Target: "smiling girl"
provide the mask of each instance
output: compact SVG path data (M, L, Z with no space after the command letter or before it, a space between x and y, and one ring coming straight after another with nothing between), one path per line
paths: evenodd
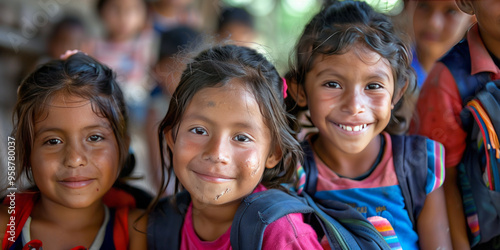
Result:
M134 201L132 196L111 187L117 179L128 154L127 117L122 93L116 82L112 71L92 58L82 53L76 53L63 60L55 60L43 65L27 77L21 84L18 91L18 100L15 110L15 129L13 133L17 141L18 176L24 174L30 182L31 186L28 190L15 194L15 214L8 215L6 207L2 206L0 213L0 229L6 233L2 243L2 249L42 249L66 249L142 249L146 247L145 234L135 229L145 231L145 218L138 220L141 212L134 209ZM15 235L8 234L11 228L4 229L12 215L15 219Z
M160 147L166 143L171 162L163 167L171 166L179 182L185 191L161 201L149 217L148 234L148 248L155 249L234 249L232 223L238 208L245 205L242 201L249 195L271 189L281 188L281 184L291 182L295 167L300 158L300 146L292 136L283 102L283 82L275 68L264 56L249 48L230 45L213 47L202 52L188 65L172 98L168 112L160 125L159 131ZM262 240L256 231L254 235L244 235L262 243L262 249L321 249L315 232L310 225L304 223L302 213L289 213L266 226ZM161 218L169 218L174 213L175 221ZM158 243L165 239L165 244Z
M444 178L443 173L442 145L428 139L421 140L427 157L427 167L426 175L419 191L425 202L413 224L402 191L395 168L404 161L397 161L393 152L394 137L388 133L401 134L406 130L409 121L393 115L398 111L410 118L411 108L405 101L415 90L414 73L410 66L411 61L408 49L395 34L391 23L387 17L376 12L365 2L343 1L324 6L305 28L296 47L294 62L291 72L292 78L289 92L300 107L308 107L313 125L318 129L317 133L310 134L302 144L307 158L315 160L304 162L304 169L314 169L307 173L317 175L317 184L303 185L305 192L319 200L338 200L351 205L367 217L378 216L385 218L390 222L401 245L390 245L395 248L412 249L420 247L424 249L451 248L443 192L441 186Z

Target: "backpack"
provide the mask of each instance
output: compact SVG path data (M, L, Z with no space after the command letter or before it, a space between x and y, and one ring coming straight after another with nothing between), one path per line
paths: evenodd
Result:
M317 231L322 232L317 236L321 238L326 234L332 249L391 249L384 239L368 221L354 209L342 203L332 201L333 205L328 209L319 208L309 196L299 196L293 193L289 194L277 189L271 189L249 195L243 200L236 213L231 227L230 238L232 249L261 249L264 232L267 225L290 213L303 213L305 222L310 224ZM181 230L190 200L189 192L181 192L175 196L175 208L170 197L163 199L149 216L148 223L148 249L180 249Z
M471 76L471 59L467 40L463 40L455 46L440 60L451 72L458 88L463 105L463 109L460 114L463 128L467 133L466 146L463 157L457 168L464 209L467 219L470 242L472 246L489 241L494 238L500 236L500 178L499 174L500 160L500 152L498 138L500 130L500 119L498 115L500 111L500 81L491 81L490 72L482 72Z
M427 150L426 137L418 135L403 136L395 135L391 135L393 155L393 159L396 175L404 198L405 206L414 229L416 232L416 221L423 207L427 193L425 189L427 176ZM313 151L308 141L303 141L301 144L305 154L303 168L306 176L304 188L304 192L313 197L316 192L318 173L314 157ZM328 202L323 200L320 202Z

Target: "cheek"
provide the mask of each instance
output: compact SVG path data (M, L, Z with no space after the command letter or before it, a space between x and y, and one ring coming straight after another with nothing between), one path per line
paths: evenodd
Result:
M371 99L370 107L371 106L373 111L383 117L380 118L382 118L386 116L390 118L391 112L392 99L389 95L378 98L375 98Z
M99 149L94 150L88 155L89 161L95 161L94 166L104 175L102 176L114 181L118 176L122 166L119 166L119 151L117 147L107 147L109 148Z
M246 150L239 153L238 154L239 159L241 163L239 165L243 166L242 167L242 171L244 171L245 175L247 174L251 177L253 177L257 175L263 167L263 163L259 160L260 158L258 152L255 150Z

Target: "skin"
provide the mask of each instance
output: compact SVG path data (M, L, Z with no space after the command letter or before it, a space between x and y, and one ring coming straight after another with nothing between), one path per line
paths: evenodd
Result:
M144 27L146 20L146 8L145 3L141 0L109 0L103 7L100 14L108 33L108 37L111 41L118 42L126 41L134 36Z
M257 35L254 29L246 25L236 22L226 24L219 32L218 35L218 39L221 41L228 39L232 41L236 45L250 47L254 45Z
M31 158L31 166L34 180L41 193L39 201L34 205L32 213L31 234L31 239L40 239L45 249L69 249L79 245L89 247L92 243L104 219L103 195L111 188L119 173L119 149L114 133L108 120L99 116L93 111L90 101L79 97L58 94L48 105L45 113L36 118L34 129L35 133ZM146 246L146 238L131 231L129 235L135 246ZM129 217L133 221L138 218L139 211L132 211ZM145 230L144 219L137 224ZM2 212L1 217L6 214Z
M457 0L456 2L460 9L467 14L474 15L477 21L479 28L480 35L486 48L498 58L500 58L500 1L491 0L473 1Z
M388 61L375 52L360 44L356 44L344 54L337 55L319 56L306 76L304 88L291 81L292 95L300 106L308 105L313 123L318 129L319 136L313 143L314 150L330 169L340 175L353 178L362 175L373 165L380 150L380 134L385 128L389 122L394 102L398 101L405 89L395 92L394 79L391 68ZM443 189L439 188L427 196L423 209L417 221L420 247L424 249L451 249L451 244L448 228ZM347 131L348 128L343 129L339 124L351 127L353 131ZM357 125L359 131L354 131Z
M182 184L191 195L193 207L193 222L196 233L203 240L212 241L220 237L230 226L237 209L242 199L251 193L260 182L265 168L273 168L281 160L279 150L273 150L269 128L265 124L258 105L254 97L238 79L233 79L229 84L223 87L203 89L196 93L187 108L178 127L175 139L170 130L166 134L167 143L173 153L173 160L174 172Z
M417 1L413 17L413 27L418 59L425 71L429 72L435 62L458 42L463 38L465 33L472 23L473 18L460 10L454 1L449 0L445 1Z

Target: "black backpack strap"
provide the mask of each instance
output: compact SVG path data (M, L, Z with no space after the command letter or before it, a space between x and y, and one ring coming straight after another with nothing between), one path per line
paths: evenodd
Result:
M302 166L306 175L306 179L305 183L304 192L305 192L311 196L313 196L316 192L318 173L314 157L314 154L311 146L308 140L305 140L300 144L302 148L304 153L304 157Z
M175 196L175 208L170 197L161 200L155 207L153 211L149 214L148 219L147 239L148 243L148 249L180 249L181 231L186 213L191 200L190 196L188 192L181 192Z
M428 166L427 155L427 148L426 137L415 135L407 136L391 135L394 165L398 181L403 194L405 205L415 230L416 228L416 222L425 202L426 194L427 166Z
M464 106L480 89L482 89L485 84L491 80L490 73L488 72L482 72L471 76L471 60L468 43L465 38L456 45L444 56L439 60L447 67L454 78L456 83Z
M247 197L243 200L236 213L231 227L230 238L232 248L236 250L250 249L249 250L261 249L262 245L265 228L271 223L282 217L292 213L313 213L314 210L296 197L290 195L281 190L273 189L268 190L252 194Z

